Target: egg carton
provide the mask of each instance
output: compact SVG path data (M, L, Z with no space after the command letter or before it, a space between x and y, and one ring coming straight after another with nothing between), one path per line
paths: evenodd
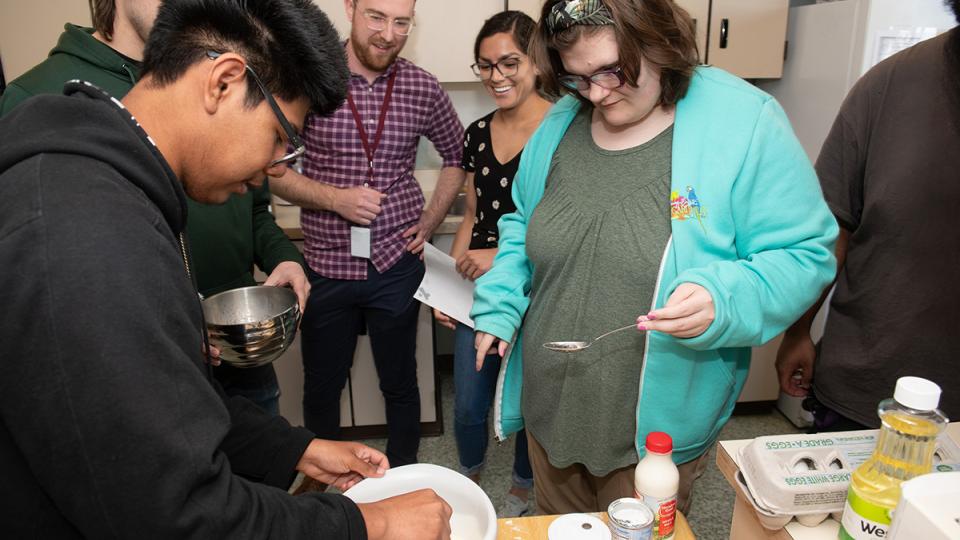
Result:
M740 474L737 479L747 493L761 522L766 528L774 530L782 528L793 518L805 526L815 526L831 515L837 520L842 513L852 472L871 456L880 430L865 430L807 435L760 436L739 450ZM960 446L944 434L938 438L934 459L934 471L960 470Z

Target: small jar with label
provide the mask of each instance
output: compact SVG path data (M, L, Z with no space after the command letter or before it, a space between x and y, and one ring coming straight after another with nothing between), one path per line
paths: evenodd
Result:
M679 472L672 460L672 439L668 434L661 432L650 432L646 439L646 455L638 464L635 471L635 498L643 500L653 513L654 519L651 538L655 540L668 540L674 537L675 517L679 484Z

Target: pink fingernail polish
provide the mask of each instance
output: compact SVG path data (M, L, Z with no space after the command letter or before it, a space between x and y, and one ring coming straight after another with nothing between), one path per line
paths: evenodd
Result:
M640 331L646 331L647 329L647 327L645 325L639 324L638 323L637 328Z
M652 314L648 314L647 317L648 320L655 320L657 319L656 315Z

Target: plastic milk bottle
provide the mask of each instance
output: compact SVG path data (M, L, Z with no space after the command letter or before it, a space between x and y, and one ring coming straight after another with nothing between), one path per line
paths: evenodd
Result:
M652 540L664 540L673 538L679 479L679 472L672 460L672 439L668 434L661 432L650 432L646 439L646 455L638 464L635 471L635 498L640 499L650 508L654 516Z

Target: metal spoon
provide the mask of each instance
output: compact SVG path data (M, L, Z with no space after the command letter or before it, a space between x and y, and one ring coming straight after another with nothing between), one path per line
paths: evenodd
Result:
M603 334L589 341L557 341L544 343L543 347L550 350L564 352L575 352L584 350L603 338L615 333L632 328L636 328L637 324L634 323L611 331Z

